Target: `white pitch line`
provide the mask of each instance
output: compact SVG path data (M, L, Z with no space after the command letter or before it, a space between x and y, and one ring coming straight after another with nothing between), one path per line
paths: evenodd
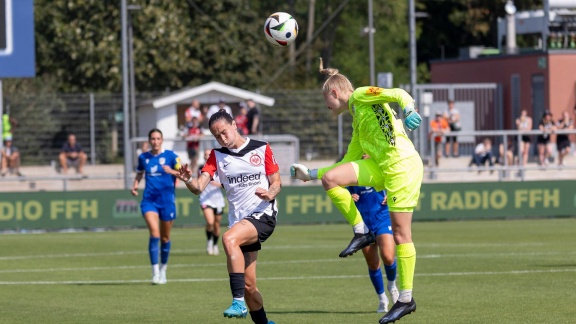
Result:
M493 271L481 272L457 272L435 273L424 273L416 274L416 276L474 276L497 275L518 275L544 273L557 273L576 272L576 269L548 269L544 270L521 270L503 271L497 272ZM149 280L100 280L98 281L0 281L0 285L84 285L107 284L149 283ZM342 275L338 276L305 276L283 277L266 277L258 278L259 281L265 280L268 281L291 280L322 280L366 278L366 275ZM170 279L169 282L218 282L229 281L229 278L186 278L182 279Z

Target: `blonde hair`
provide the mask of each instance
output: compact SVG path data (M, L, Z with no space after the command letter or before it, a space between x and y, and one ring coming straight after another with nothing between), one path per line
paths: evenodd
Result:
M323 61L320 57L319 72L323 74L328 75L328 77L323 86L322 90L324 93L329 91L335 89L342 91L348 90L351 92L355 91L352 84L347 77L339 73L338 69L332 68L323 68Z

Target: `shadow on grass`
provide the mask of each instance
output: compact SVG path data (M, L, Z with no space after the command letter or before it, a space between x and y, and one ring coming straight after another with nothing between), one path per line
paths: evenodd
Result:
M298 310L292 311L268 311L267 309L266 313L269 314L332 314L336 313L337 314L371 314L375 312L366 311L362 312L363 311L339 311L317 310L304 310L296 311Z

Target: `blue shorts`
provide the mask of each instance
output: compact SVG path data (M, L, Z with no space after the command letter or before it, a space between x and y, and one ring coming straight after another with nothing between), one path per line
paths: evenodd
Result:
M393 234L391 226L391 220L389 214L382 212L375 215L373 214L366 216L363 215L362 217L366 225L376 236L384 234L388 234L392 235Z
M154 212L158 214L161 221L172 221L176 219L176 209L175 204L170 204L162 206L159 206L153 202L142 200L140 206L143 217L147 212Z

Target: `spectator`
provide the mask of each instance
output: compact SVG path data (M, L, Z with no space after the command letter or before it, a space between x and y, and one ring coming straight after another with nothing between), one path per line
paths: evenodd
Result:
M207 115L209 108L207 105L202 105L201 110L202 120L201 118L200 126L203 134L207 135L211 135L209 128L209 119L207 116Z
M66 174L70 166L76 168L78 174L84 175L83 170L84 165L87 159L87 156L80 144L78 143L74 134L69 134L67 141L62 147L59 157L61 168L62 173Z
M551 155L551 151L549 146L550 138L550 134L554 132L555 126L553 121L551 112L546 111L543 116L542 120L539 125L539 128L542 134L537 136L537 145L539 161L540 166L544 167L548 165L548 159Z
M514 138L510 138L512 139L508 139L506 152L504 152L504 144L502 143L499 144L499 155L497 161L495 161L495 163L499 163L501 165L512 165L516 163L517 158L516 153L517 151L515 143L516 139Z
M447 121L451 132L456 132L461 131L461 127L460 116L459 112L454 106L454 101L449 99L448 104L448 110L444 113L444 117ZM447 158L452 155L454 157L459 157L459 144L456 135L452 135L446 137L445 153Z
M255 103L252 99L248 99L246 102L248 111L247 116L247 126L249 133L247 134L252 135L257 135L261 134L260 128L261 129L259 114L259 111Z
M17 124L16 120L12 117L5 113L2 117L2 139L6 141L6 138L12 138L12 132L13 128L15 128Z
M570 152L571 145L568 134L557 134L556 141L557 148L558 154L558 165L563 166L564 159ZM557 129L562 130L568 130L573 128L573 122L569 115L568 111L564 111L562 119L559 120L556 125Z
M141 143L140 148L138 148L136 152L139 157L140 155L141 154L147 152L150 150L150 145L148 141Z
M440 112L436 112L435 117L430 123L430 137L434 136L435 160L435 166L439 166L439 160L442 154L442 136L450 131L448 123L445 119Z
M249 134L249 131L247 125L247 113L246 104L242 102L241 101L240 106L241 107L235 118L235 120L238 130L241 135L245 136Z
M521 165L526 165L527 163L530 150L531 142L531 135L522 135L521 138L520 148L521 160L520 159ZM526 110L522 110L520 117L516 119L516 123L518 131L528 131L532 130L533 123L532 118L528 115Z
M1 176L4 177L8 172L11 174L15 174L18 176L22 176L19 170L20 162L20 152L16 147L12 145L12 136L6 136L4 139L4 146L1 151Z
M187 151L190 162L190 167L196 170L200 140L201 136L203 135L201 131L199 121L197 117L193 117L190 125L188 126L186 135L184 138L187 142Z
M224 109L230 116L234 116L233 115L231 108L227 105L226 106L225 98L221 97L219 99L219 103L211 106L206 114L206 119L208 119L209 120L212 115L222 109Z
M494 165L493 159L492 148L492 143L490 138L485 138L481 143L477 144L471 161L469 167L473 164L479 167L485 165L487 161L491 167ZM490 173L493 173L493 170L490 170Z
M191 106L186 109L185 114L185 118L186 122L191 122L193 117L196 117L200 123L204 120L203 119L200 102L198 100L194 99L191 104Z

